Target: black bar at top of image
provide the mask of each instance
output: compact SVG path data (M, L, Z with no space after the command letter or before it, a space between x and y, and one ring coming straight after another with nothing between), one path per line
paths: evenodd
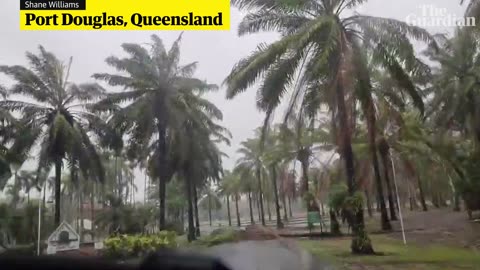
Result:
M86 0L20 0L20 10L86 10Z

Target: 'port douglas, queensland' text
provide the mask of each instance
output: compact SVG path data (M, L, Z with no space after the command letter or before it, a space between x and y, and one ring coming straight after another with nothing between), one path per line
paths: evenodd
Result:
M230 0L109 0L15 0L20 2L20 30L27 30L155 30L230 30Z
M82 25L86 26L90 26L94 29L100 29L104 26L126 26L130 23L135 26L141 28L144 26L158 26L162 25L167 26L173 26L177 25L186 26L186 25L199 26L223 25L222 14L220 11L217 16L196 16L191 12L183 16L145 16L138 13L133 13L127 22L122 16L111 16L104 12L100 15L96 16L91 16L73 15L69 13L54 14L52 15L44 16L33 13L25 13L26 18L25 25L29 26L33 24L40 26L60 25L69 26L73 25L78 26Z

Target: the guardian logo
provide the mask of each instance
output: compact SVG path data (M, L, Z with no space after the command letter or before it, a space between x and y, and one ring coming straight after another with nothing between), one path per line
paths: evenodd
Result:
M433 5L422 5L418 7L420 13L413 13L409 14L406 18L406 22L411 25L422 27L455 27L460 26L471 27L476 26L476 21L474 17L470 17L458 16L455 14L449 12L447 8L440 8Z

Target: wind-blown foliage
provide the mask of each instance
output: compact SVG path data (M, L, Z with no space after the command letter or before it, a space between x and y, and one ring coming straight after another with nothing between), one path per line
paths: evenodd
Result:
M92 83L78 85L69 81L71 58L68 65L64 64L51 53L39 46L39 54L26 53L30 68L19 66L0 66L0 72L9 76L16 82L8 89L9 97L5 100L0 101L0 107L4 110L20 113L19 127L18 134L9 150L17 156L26 156L34 150L38 150L37 178L43 172L49 173L51 167L55 164L56 184L55 197L56 207L55 220L56 224L60 224L60 178L64 159L68 159L71 164L78 167L86 179L103 182L104 174L102 163L89 134L91 124L101 122L97 115L85 110L89 105L105 94L105 90L96 84ZM16 96L27 98L32 101L16 100ZM37 144L40 149L36 149Z
M287 93L292 92L287 115L299 104L306 115L312 118L318 113L321 103L327 104L338 123L339 136L338 144L345 163L350 195L354 196L356 185L351 138L353 130L351 124L352 114L349 102L353 101L352 97L355 83L365 89L370 88L364 63L359 59L366 51L370 53L374 62L392 74L400 86L410 98L411 102L423 112L423 102L415 87L408 78L409 73L420 72L424 66L419 64L409 38L417 39L435 45L435 41L426 30L393 19L373 17L357 14L347 17L343 16L345 9L352 9L366 1L340 0L329 1L307 0L298 2L243 0L236 0L231 3L248 13L241 22L238 30L240 35L255 33L262 31L276 31L282 35L281 39L271 44L261 46L249 56L239 61L234 67L225 81L227 88L227 98L232 98L259 81L263 82L257 92L257 107L266 112L266 124ZM352 227L355 235L363 237L363 217L358 213L351 213L355 216ZM354 253L372 253L373 249L369 245L351 246ZM374 156L376 150L372 148Z
M144 46L137 44L126 43L121 46L128 55L125 59L112 56L106 59L107 63L121 73L117 74L101 73L94 74L94 78L107 82L110 86L119 86L124 88L123 92L109 93L107 97L93 106L96 110L114 112L109 122L114 129L119 131L127 136L128 140L127 152L132 159L139 159L146 156L150 156L152 171L151 175L158 179L160 208L159 215L160 229L165 228L165 186L174 174L175 162L169 154L171 146L170 144L183 123L180 119L184 118L188 112L185 105L192 105L188 102L196 102L196 106L203 108L213 114L219 114L208 101L201 99L194 99L191 90L198 90L203 91L217 87L192 77L197 66L196 62L185 65L180 65L180 48L181 34L173 44L171 48L167 51L161 39L157 35L152 35L150 44Z

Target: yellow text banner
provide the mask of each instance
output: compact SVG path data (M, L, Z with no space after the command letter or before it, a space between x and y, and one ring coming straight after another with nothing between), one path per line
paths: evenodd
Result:
M230 0L20 0L20 30L27 30L230 30Z

